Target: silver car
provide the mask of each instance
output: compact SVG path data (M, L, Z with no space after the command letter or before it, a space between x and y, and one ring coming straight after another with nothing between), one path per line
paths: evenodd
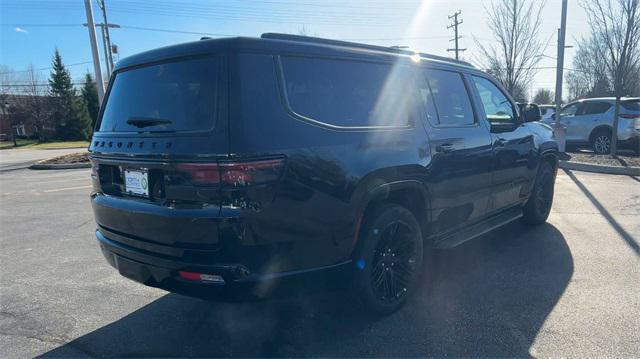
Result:
M610 153L615 103L615 97L606 98L589 98L570 103L564 106L560 114L560 121L566 128L566 140L568 145L588 145L598 154ZM638 153L640 138L640 98L622 98L618 126L618 148L631 147ZM553 122L554 118L546 121Z

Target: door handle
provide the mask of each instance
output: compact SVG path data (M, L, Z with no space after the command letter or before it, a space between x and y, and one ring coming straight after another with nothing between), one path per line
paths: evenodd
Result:
M454 150L453 144L447 143L439 145L437 145L435 149L437 151L435 152L448 153Z
M506 139L502 138L498 138L496 141L496 145L502 147L506 146L504 145L509 141Z

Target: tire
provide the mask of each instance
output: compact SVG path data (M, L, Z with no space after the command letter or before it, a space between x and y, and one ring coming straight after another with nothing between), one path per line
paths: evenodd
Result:
M609 154L611 149L611 145L612 139L611 131L607 129L598 129L591 137L591 146L593 150L596 154Z
M386 204L375 208L368 213L360 230L359 245L354 261L354 294L367 311L377 314L388 314L397 310L405 304L418 285L422 269L423 253L423 240L420 226L415 217L409 210L401 206L392 204Z
M555 171L551 164L547 161L543 161L538 171L530 197L524 207L522 221L527 224L532 225L537 225L545 223L550 213L553 201L555 178Z

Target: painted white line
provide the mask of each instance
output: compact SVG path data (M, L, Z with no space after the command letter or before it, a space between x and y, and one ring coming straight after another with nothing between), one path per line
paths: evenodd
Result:
M29 187L34 186L45 185L54 183L69 182L73 182L82 181L86 183L90 181L91 180L84 177L80 178L76 178L62 179L56 180L42 181L29 183Z
M47 190L41 191L44 193L48 193L64 191L71 190L84 189L88 189L93 187L90 185L86 186L70 187L54 189Z
M90 173L90 169L71 169L67 170L60 170L60 172L54 173L50 173L50 171L46 170L30 170L30 178L44 179L49 178L61 178L73 176L85 176L89 177L88 173Z

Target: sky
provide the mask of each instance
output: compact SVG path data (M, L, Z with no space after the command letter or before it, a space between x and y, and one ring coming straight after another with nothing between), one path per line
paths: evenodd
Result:
M197 40L202 36L257 36L265 32L297 33L302 29L315 36L390 46L407 46L417 51L446 56L454 56L445 50L452 46L453 30L446 27L452 21L447 17L460 9L463 22L458 29L461 35L460 46L467 49L462 58L473 61L480 58L476 40L485 46L495 43L487 24L486 7L490 6L492 0L234 0L105 0L109 24L119 24L121 28L110 30L111 42L118 45L120 58L158 47ZM87 22L83 0L0 0L0 72L20 76L30 63L37 69L42 81L46 82L54 49L58 48L75 81L80 82L87 72L93 73L88 31L82 24ZM539 38L549 45L545 48L545 57L537 67L547 68L539 70L529 88L531 97L538 88L555 89L556 41L557 29L560 25L561 0L547 0L542 13L542 27ZM586 15L578 2L587 0L569 0L566 45L573 45L589 32ZM102 14L96 0L92 0L96 23L102 22ZM565 51L565 68L570 67L575 48ZM98 43L102 57L102 44Z

